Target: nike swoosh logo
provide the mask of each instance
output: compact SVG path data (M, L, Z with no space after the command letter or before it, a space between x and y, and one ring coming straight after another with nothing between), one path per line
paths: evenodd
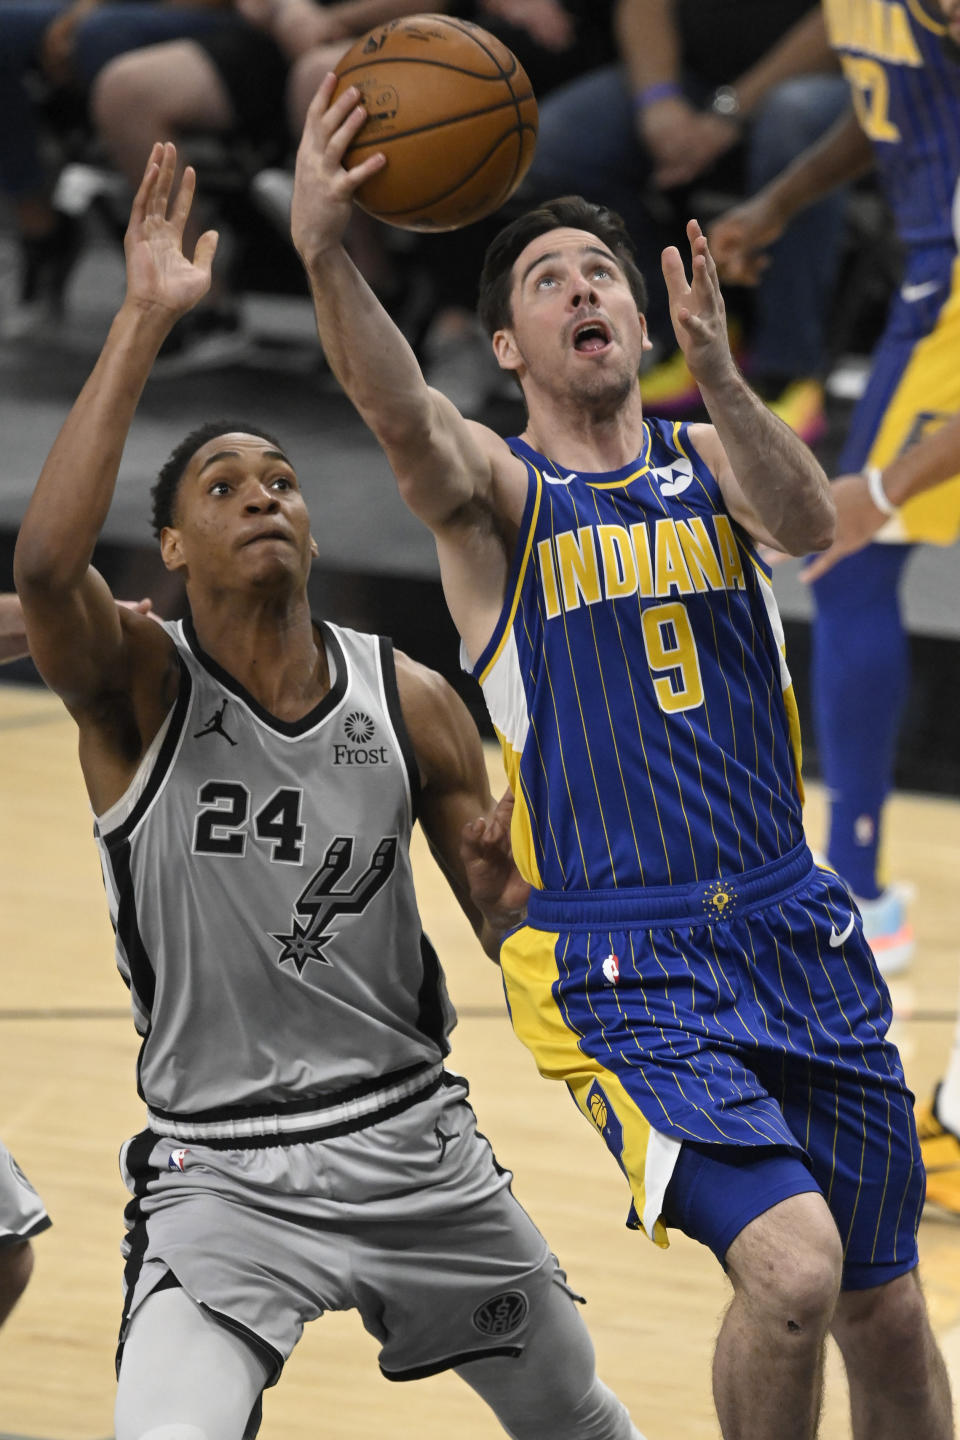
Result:
M577 478L577 474L575 472L562 476L555 476L543 475L546 483L554 485L568 485Z
M829 943L832 948L836 948L842 945L850 936L855 926L855 916L851 913L849 921L842 933L838 931L835 925L832 925L829 939Z
M909 304L935 293L940 287L940 281L930 281L913 284L905 284L901 286L900 293L902 299Z

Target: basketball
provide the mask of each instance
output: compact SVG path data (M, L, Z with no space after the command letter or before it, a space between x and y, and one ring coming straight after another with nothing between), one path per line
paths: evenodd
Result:
M406 230L441 231L457 229L496 211L517 187L530 165L535 145L538 120L537 106L528 77L510 49L476 24L431 13L403 18L377 27L356 42L338 63L335 99L350 85L358 87L369 116L343 158L348 169L380 150L388 164L360 187L355 198L361 208L379 219Z

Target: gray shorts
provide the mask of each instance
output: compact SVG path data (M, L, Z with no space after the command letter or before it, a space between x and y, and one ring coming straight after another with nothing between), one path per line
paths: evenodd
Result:
M498 1166L488 1142L479 1134L463 1083L449 1081L393 1117L334 1138L239 1149L189 1145L145 1131L125 1145L120 1166L134 1199L126 1206L126 1298L120 1340L135 1309L158 1286L174 1282L224 1324L246 1336L266 1362L273 1385L307 1322L328 1310L358 1309L365 1328L381 1342L380 1366L387 1379L414 1379L482 1357L521 1354L541 1295L565 1278L544 1239L510 1191L511 1174Z
M6 1147L0 1141L0 1248L22 1241L48 1228L51 1223L42 1201Z

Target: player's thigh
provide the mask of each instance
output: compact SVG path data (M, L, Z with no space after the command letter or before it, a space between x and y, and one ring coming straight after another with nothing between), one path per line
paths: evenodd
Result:
M107 64L97 79L92 98L92 108L97 125L108 133L133 116L162 116L165 122L175 127L223 131L231 128L235 120L234 106L218 70L202 47L188 38L149 46L120 56Z
M223 1326L178 1287L153 1292L137 1309L128 1326L123 1349L115 1411L115 1440L138 1440L159 1429L166 1440L241 1440L268 1377L265 1365L245 1339Z

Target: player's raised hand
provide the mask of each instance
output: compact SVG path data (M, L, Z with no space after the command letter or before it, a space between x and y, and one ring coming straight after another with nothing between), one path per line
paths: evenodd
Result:
M338 77L331 71L324 79L308 110L297 155L291 215L291 231L294 245L306 265L329 248L340 244L352 211L353 197L360 186L386 164L386 158L380 151L347 170L343 163L346 152L368 117L360 91L351 85L333 101Z
M186 167L175 194L176 151L174 145L158 143L154 146L141 183L134 200L124 242L126 261L128 298L144 307L154 307L177 316L184 314L201 300L210 288L212 262L217 244L217 231L206 231L198 240L193 258L188 258L183 252L183 234L195 192L195 173L191 167Z
M770 262L767 250L783 234L784 224L772 206L761 194L733 208L721 216L708 228L708 240L719 272L725 282L740 285L756 285Z
M668 292L670 314L677 340L692 376L701 385L715 384L734 366L728 342L725 308L716 268L705 237L698 222L691 218L686 227L691 253L689 280L681 255L676 247L670 246L662 253L662 269Z

